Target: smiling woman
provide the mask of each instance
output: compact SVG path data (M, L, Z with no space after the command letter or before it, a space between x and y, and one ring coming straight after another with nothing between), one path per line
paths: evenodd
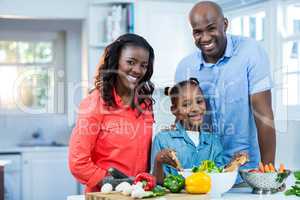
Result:
M70 170L77 180L87 186L86 192L99 191L103 180L108 174L108 168L114 167L128 176L135 176L140 173L149 171L149 159L152 136L152 127L153 121L152 106L153 104L152 95L154 87L150 80L153 70L154 53L152 48L144 38L134 34L125 34L106 47L104 54L99 64L95 79L95 88L81 103L77 121L70 140L69 161Z

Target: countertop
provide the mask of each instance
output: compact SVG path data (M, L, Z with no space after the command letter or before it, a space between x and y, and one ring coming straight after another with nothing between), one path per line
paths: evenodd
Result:
M251 193L252 189L250 188L233 188L228 192L223 195L222 198L218 198L218 199L227 200L272 200L280 200L284 199L291 200L300 200L300 198L295 196L285 196L283 192L278 193L269 195L259 195L253 194ZM67 200L85 200L84 195L73 195L67 197ZM287 188L289 188L293 185L295 180L292 174L287 180L286 184L287 186Z

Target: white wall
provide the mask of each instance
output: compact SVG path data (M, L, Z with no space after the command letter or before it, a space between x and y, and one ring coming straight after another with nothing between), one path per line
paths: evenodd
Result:
M14 145L18 143L22 140L30 137L33 132L38 128L40 128L44 134L46 138L52 140L52 139L67 143L71 126L74 119L71 114L74 110L74 105L77 105L81 98L81 89L79 88L73 96L65 96L65 101L66 105L64 114L50 115L34 115L24 114L18 115L0 114L0 147L3 145ZM65 79L66 81L65 88L66 93L69 85L77 85L81 80L81 20L22 20L0 19L0 24L1 30L17 30L56 31L63 31L66 33L65 50Z
M299 154L300 146L300 121L288 120L290 121L283 121L276 123L281 126L278 130L276 136L277 134L277 139L276 158L276 162L277 164L281 163L285 164L286 167L292 169L300 169L300 158Z
M0 16L4 16L8 17L11 16L15 17L36 18L47 18L76 19L83 19L86 17L88 9L87 10L88 4L88 0L49 0L0 0Z

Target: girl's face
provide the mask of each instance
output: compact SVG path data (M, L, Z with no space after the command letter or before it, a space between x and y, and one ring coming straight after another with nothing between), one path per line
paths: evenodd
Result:
M181 121L187 130L193 130L197 131L200 130L200 127L203 121L204 115L206 110L206 106L204 98L198 86L191 84L187 84L187 85L181 88L180 87L180 92L177 98L177 100L176 105L172 106L171 110L178 120L179 119Z
M148 66L149 54L148 50L144 48L136 46L125 46L121 51L121 52L118 64L118 70L117 85L122 88L124 89L131 90L135 89L140 81L144 76L147 71Z

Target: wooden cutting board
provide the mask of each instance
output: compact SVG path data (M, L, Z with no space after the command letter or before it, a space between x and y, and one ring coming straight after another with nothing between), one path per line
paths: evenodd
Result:
M207 195L194 195L183 193L175 194L177 193L169 193L165 195L164 196L151 198L147 198L144 200L153 200L161 198L164 198L168 200L209 200L211 196ZM87 193L85 196L85 200L134 200L131 197L123 195L119 193L103 194L100 192L97 192L93 193Z

